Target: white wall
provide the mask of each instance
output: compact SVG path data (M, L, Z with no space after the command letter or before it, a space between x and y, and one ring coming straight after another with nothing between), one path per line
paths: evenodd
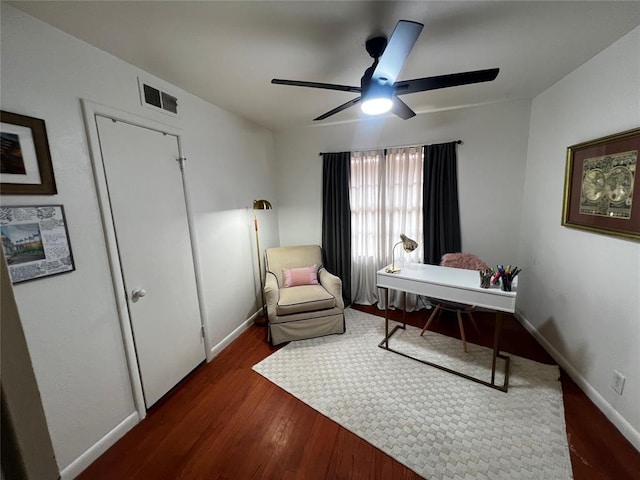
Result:
M561 226L566 148L571 145L638 127L640 123L640 26L533 100L520 235L519 262L523 265L518 302L519 313L541 335L541 339L582 388L632 442L640 450L640 311L640 246L638 242ZM622 398L610 388L614 368L627 377ZM636 189L640 179L636 173Z
M475 253L488 263L516 264L517 255L517 234L519 227L530 111L530 101L514 101L503 103L419 115L406 121L394 117L363 121L356 124L348 123L289 130L276 135L276 147L278 155L277 180L280 232L280 239L283 245L321 243L322 195L322 158L317 153L344 151L390 146L441 143L461 139L464 143L457 146L459 193L463 250Z
M140 106L136 77L143 72L118 59L22 13L3 3L1 13L1 109L45 119L58 191L56 196L1 196L2 205L63 204L77 271L13 286L59 467L69 477L105 445L100 441L128 420L135 412L126 363L83 122L80 100L85 99L183 129L183 147L187 162L187 181L196 224L198 249L200 253L207 326L210 344L217 345L238 329L258 310L259 293L250 207L254 198L268 198L276 205L273 176L274 150L272 134L174 87L179 98L180 118L175 119ZM276 215L270 215L262 223L268 243L278 244ZM153 195L153 176L144 187Z

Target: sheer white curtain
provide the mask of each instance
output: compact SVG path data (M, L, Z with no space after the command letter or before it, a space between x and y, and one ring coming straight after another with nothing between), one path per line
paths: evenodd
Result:
M379 214L384 204L385 164L384 151L380 150L362 152L356 151L351 153L350 192L351 222L351 251L352 299L353 303L369 305L375 304L378 299L376 284L376 273L381 267L384 260L384 251L385 243L378 233L385 230L385 217Z
M392 248L399 241L401 232L421 244L423 238L422 211L423 156L422 147L401 147L382 151L352 152L351 159L350 191L352 230L352 297L354 303L369 304L378 303L379 308L384 308L384 299L376 287L376 272L392 262ZM421 247L410 253L405 252L402 246L397 246L395 261L397 267L409 262L422 262L423 251ZM402 299L398 293L390 291L390 304L399 308L403 307ZM416 296L407 295L407 310L412 311L416 306Z

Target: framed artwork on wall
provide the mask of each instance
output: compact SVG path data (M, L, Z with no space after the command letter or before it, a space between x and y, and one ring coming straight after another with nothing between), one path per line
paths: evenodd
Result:
M75 269L64 212L63 205L38 205L34 206L0 206L0 230L3 250L10 277L13 284L57 274L74 271Z
M567 147L563 208L562 225L600 233L640 240L640 178L637 172L638 160L640 149L640 128L638 128Z
M5 194L46 195L56 194L57 192L44 120L4 111L0 111L0 193Z

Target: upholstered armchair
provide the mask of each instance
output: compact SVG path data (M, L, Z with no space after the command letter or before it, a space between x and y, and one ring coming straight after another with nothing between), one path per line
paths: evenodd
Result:
M266 248L265 255L266 275L264 292L267 309L269 338L273 346L284 342L341 333L345 332L344 307L341 279L327 271L322 264L322 251L319 245Z

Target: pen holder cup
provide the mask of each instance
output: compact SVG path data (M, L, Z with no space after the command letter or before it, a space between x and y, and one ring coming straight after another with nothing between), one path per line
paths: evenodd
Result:
M483 288L490 288L491 279L493 275L493 271L489 270L484 271L480 270L479 269L480 279L480 287Z
M512 291L512 281L513 279L502 277L501 280L501 289L508 292Z

